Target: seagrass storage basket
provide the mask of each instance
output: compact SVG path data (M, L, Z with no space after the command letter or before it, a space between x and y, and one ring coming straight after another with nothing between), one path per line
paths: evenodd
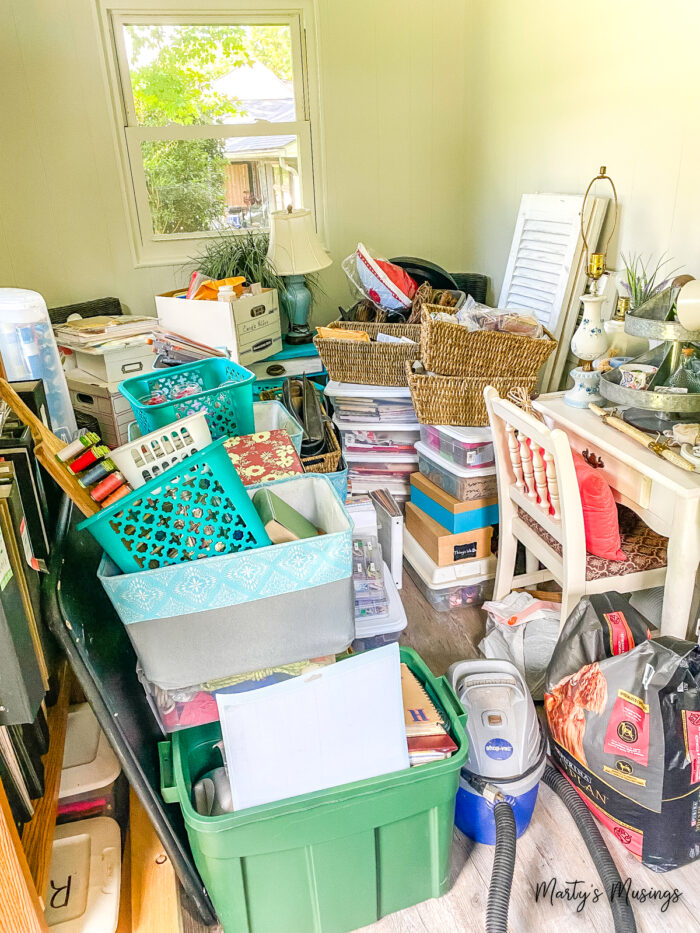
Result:
M306 473L334 473L338 470L341 457L341 449L335 433L330 423L326 422L324 426L328 450L325 454L313 455L301 458L302 464Z
M407 386L405 362L415 359L418 355L421 325L392 324L337 321L327 325L331 328L366 331L372 342L315 337L314 342L331 381L383 386ZM408 337L416 344L375 342L379 332L396 337Z
M528 377L504 376L447 376L432 374L416 374L411 371L411 363L406 363L406 375L418 421L423 424L463 426L487 426L489 422L483 394L485 386L492 385L504 398L512 388L523 387L529 394L534 391L537 380L537 373Z
M431 311L454 313L453 309L432 305L424 305L421 313L420 357L426 370L446 376L493 377L515 377L522 380L537 376L541 367L557 346L557 342L545 328L545 336L540 339L501 331L482 330L470 331L464 326L440 320L433 320L430 316Z

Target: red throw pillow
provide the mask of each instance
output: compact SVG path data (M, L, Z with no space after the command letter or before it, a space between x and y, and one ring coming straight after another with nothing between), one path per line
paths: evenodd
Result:
M595 556L617 561L624 561L628 558L621 549L621 541L617 508L611 489L602 474L587 463L579 454L572 452L582 506L586 548L587 552Z

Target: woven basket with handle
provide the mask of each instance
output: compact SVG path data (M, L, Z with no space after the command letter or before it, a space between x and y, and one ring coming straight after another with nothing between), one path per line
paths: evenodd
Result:
M545 336L539 339L500 331L483 330L469 331L466 326L441 320L433 320L430 315L431 310L454 314L453 309L424 304L421 317L420 356L426 370L448 376L512 376L518 379L526 379L536 375L558 344L545 328Z
M493 386L501 397L506 397L511 389L522 386L529 394L535 390L537 374L525 378L513 376L447 376L432 374L416 374L411 371L411 363L406 363L407 380L415 410L420 423L459 426L487 426L489 422L483 394L487 385Z
M370 336L370 342L331 338L314 338L314 343L330 378L334 381L383 386L407 386L405 363L417 357L421 330L421 325L391 324L382 324L336 321L327 326L332 328L364 331ZM407 337L416 343L393 343L375 342L379 332L398 337Z

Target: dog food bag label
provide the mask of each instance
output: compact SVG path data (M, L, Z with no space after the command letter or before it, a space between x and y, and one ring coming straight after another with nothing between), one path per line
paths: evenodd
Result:
M658 871L665 871L700 858L700 646L665 636L646 638L644 617L637 617L622 597L605 594L600 598L583 599L564 626L547 672L545 704L554 760L602 824L644 864Z

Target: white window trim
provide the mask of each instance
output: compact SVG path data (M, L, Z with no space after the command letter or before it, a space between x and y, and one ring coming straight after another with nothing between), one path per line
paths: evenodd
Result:
M304 0L284 9L274 8L269 0L245 0L245 9L232 10L232 0L208 0L206 14L192 10L193 0L132 0L128 4L114 0L95 0L103 55L103 64L112 120L114 140L120 168L120 178L132 254L135 267L185 264L201 243L218 234L203 232L160 236L153 233L140 148L141 141L147 139L203 138L264 135L294 135L298 137L303 206L313 210L320 238L324 237L322 160L321 146L312 145L312 134L319 136L320 114L312 0ZM206 25L266 23L289 24L299 39L292 42L296 122L257 122L253 124L218 124L210 126L137 126L121 26L130 23L196 24Z

